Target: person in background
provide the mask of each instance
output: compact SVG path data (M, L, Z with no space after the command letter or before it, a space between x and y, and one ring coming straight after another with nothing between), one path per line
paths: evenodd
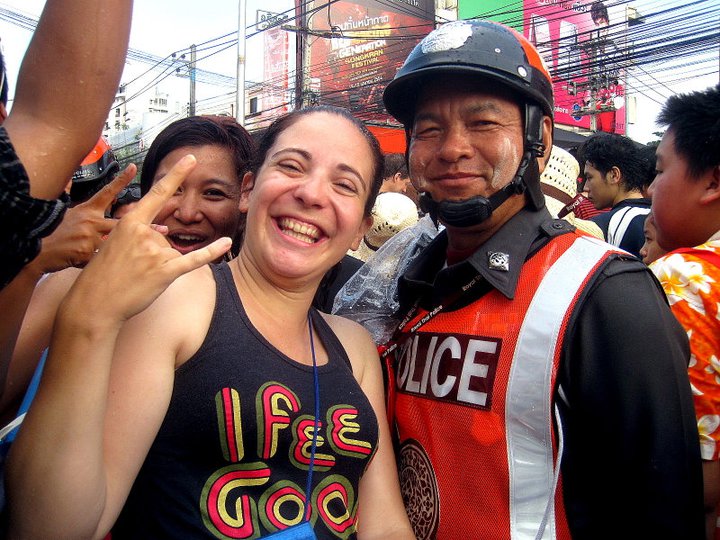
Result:
M643 198L650 199L649 188L656 175L656 146L644 145L638 149L639 154L642 161L643 179L641 190Z
M66 204L58 200L74 170L97 141L116 93L126 56L132 13L133 0L110 0L98 5L95 0L47 0L20 68L12 107L0 130L0 251L3 261L0 271L0 287L5 287L19 271L39 253L41 238L51 234L62 218ZM7 96L7 78L3 63L0 96ZM0 299L4 308L11 306Z
M227 237L182 255L149 225L197 164L192 155L179 159L118 225L66 297L58 313L47 368L37 396L10 452L7 474L11 537L27 538L103 537L111 528L113 540L144 537L175 538L258 537L297 525L312 529L317 538L413 539L400 495L390 433L383 406L383 384L376 349L366 331L351 321L318 312L310 307L321 278L352 247L356 247L370 224L370 213L381 182L382 156L376 138L344 109L315 107L296 110L271 124L243 181L240 204L248 219L239 256L229 263L209 265L231 247Z
M643 162L635 143L627 137L608 133L596 133L588 138L579 149L579 160L582 164L586 181L585 186L590 200L597 209L609 208L609 211L590 218L601 228L607 242L639 257L639 251L644 241L643 228L645 217L650 211L650 200L643 197L642 189L646 176L643 169Z
M381 192L377 198L372 211L373 223L364 236L357 250L351 250L347 253L365 262L386 242L399 232L414 225L418 220L417 206L411 199L402 193L388 192Z
M399 278L400 324L386 350L391 414L398 435L401 487L417 538L443 540L529 538L701 538L703 533L702 478L699 443L687 368L689 353L687 336L671 312L662 289L646 265L622 251L549 216L540 182L552 145L553 81L538 53L523 35L496 22L469 20L442 24L417 45L383 93L386 110L403 124L408 135L409 172L431 215L445 226Z
M580 219L589 220L593 217L608 210L599 210L595 208L592 202L588 199L588 195L586 187L586 181L583 173L579 170L576 190L579 196L578 199L578 204L575 206L574 211L575 216ZM573 147L569 149L569 153L577 160L578 147Z
M673 312L689 334L691 358L688 370L693 392L703 463L707 539L712 539L720 535L716 530L717 508L720 501L720 384L718 376L718 360L720 353L720 85L705 90L670 97L660 112L657 123L668 127L656 152L656 176L650 187L657 242L668 254L658 259L650 265L665 290Z
M392 192L401 193L409 197L417 206L418 202L418 194L411 182L408 172L405 154L399 153L387 153L384 158L383 184L380 191L381 193L388 192Z
M666 254L667 250L663 249L657 242L657 232L652 212L647 215L645 220L644 229L645 242L644 243L640 250L640 256L645 264L649 264Z
M410 184L410 180L404 155L400 153L390 153L384 155L383 183L380 190L381 193L387 192L406 193L407 189Z
M197 116L180 119L170 124L155 137L145 157L139 187L136 183L128 188L146 193L184 154L193 152L198 163L155 218L155 223L167 228L167 239L173 248L184 253L201 248L226 235L234 239L232 250L239 249L242 231L243 216L239 209L241 182L255 151L255 145L246 130L230 117L210 116ZM0 420L7 422L14 418L43 353L49 344L53 322L60 302L80 274L80 268L86 264L100 244L102 237L110 231L116 220L104 219L105 212L121 189L133 178L136 170L134 164L129 176L120 182L111 184L113 188L93 204L85 203L70 209L68 214L82 219L85 224L79 229L77 220L69 220L63 230L76 235L74 244L65 243L68 250L66 269L56 268L27 297L27 315L15 324L13 339L16 346L5 349L3 353L11 358L7 379L0 403ZM95 233L83 235L93 241L79 241L80 232L94 232L87 226L95 226Z
M143 161L140 183L142 194L147 194L154 183L161 178L185 154L192 152L198 160L198 165L155 218L157 224L168 227L168 240L173 248L184 254L203 247L220 237L227 236L233 238L232 254L238 253L242 237L243 217L238 208L241 181L255 150L255 144L251 136L235 119L225 116L194 116L175 121L160 132L153 141Z
M580 230L603 240L603 234L599 227L591 221L576 217L576 210L583 197L578 197L577 188L577 179L579 172L579 164L572 154L553 144L547 164L540 177L541 189L545 197L545 204L552 217L566 220Z

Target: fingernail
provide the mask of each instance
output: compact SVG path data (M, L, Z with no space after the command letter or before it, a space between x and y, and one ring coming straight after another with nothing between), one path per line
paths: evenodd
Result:
M190 154L189 154L185 156L179 161L179 164L183 167L188 167L196 162L196 159L194 155Z

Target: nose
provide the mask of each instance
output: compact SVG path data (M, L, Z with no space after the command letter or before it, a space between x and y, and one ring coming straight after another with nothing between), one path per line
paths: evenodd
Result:
M456 162L461 159L471 157L473 153L473 148L466 130L458 126L453 126L448 128L442 139L438 152L440 159L449 162Z
M179 222L187 224L196 223L202 220L202 214L199 202L191 193L184 192L186 193L176 194L173 198L176 205L173 215Z
M294 192L295 196L299 199L307 206L322 206L326 198L326 192L328 183L321 173L316 173L303 178L298 184Z

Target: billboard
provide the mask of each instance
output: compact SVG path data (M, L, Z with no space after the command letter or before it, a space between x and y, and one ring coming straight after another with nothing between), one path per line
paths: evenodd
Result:
M334 105L347 108L364 121L383 123L394 120L385 112L382 102L382 93L386 85L393 77L417 42L432 30L434 17L434 0L389 0L381 3L374 0L341 1L331 3L317 2L309 11L310 42L309 61L305 64L310 80L311 102ZM321 6L320 11L315 11L316 6Z
M289 111L289 89L289 40L287 32L277 26L263 31L264 48L263 63L263 80L266 84L263 97L262 108L263 112L279 115Z
M489 8L486 1L468 0L460 3L463 18L485 18L508 24L512 21L515 28L520 31L537 47L553 78L555 101L555 120L557 124L622 134L626 133L625 116L625 66L623 50L627 50L625 10L622 0L595 1L583 0L523 0L521 13Z

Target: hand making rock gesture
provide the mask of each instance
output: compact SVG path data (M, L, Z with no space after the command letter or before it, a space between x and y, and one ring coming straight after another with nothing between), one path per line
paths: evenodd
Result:
M66 303L80 302L79 306L102 320L104 316L115 322L120 323L145 309L177 278L216 259L226 252L231 246L231 238L221 238L204 248L182 255L171 247L163 235L160 227L151 224L154 217L181 184L197 163L193 155L187 155L176 164L139 202L130 212L119 221L95 257L91 260L66 298Z

